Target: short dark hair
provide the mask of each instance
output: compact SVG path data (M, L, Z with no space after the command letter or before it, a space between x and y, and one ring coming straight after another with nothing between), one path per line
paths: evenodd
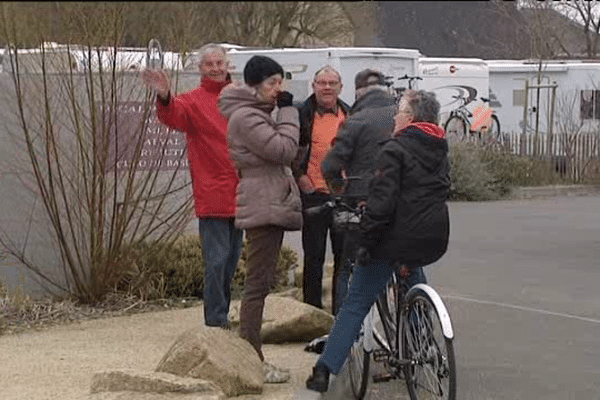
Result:
M386 85L385 76L381 72L374 70L370 69L366 69L357 73L355 77L355 89L358 89L373 85Z
M406 90L403 95L406 99L409 107L410 107L414 122L428 122L438 124L439 120L439 116L440 104L436 98L435 93L422 90Z

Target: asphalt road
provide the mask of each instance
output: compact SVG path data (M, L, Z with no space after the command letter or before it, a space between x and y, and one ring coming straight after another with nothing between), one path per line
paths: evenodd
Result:
M539 200L519 200L481 203L450 202L451 232L449 251L439 262L426 268L429 283L442 295L451 316L455 332L455 350L457 359L458 399L469 400L571 399L576 400L600 399L600 196L565 196ZM350 398L342 379L337 379L326 398ZM301 251L298 233L286 235L286 243ZM372 384L370 399L378 399L386 387ZM398 394L397 399L407 398Z

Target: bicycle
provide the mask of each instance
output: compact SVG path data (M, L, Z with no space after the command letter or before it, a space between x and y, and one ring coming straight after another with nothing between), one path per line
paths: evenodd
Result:
M405 87L393 87L393 76L385 76L386 84L395 100L398 104L403 95L403 93L407 88ZM408 80L408 89L413 89L413 82L418 80L422 80L422 78L418 76L408 76L406 73L404 76L397 78L398 81L403 80Z
M385 373L372 376L373 383L396 382L399 386L405 384L411 400L428 399L456 400L456 370L453 343L454 334L449 314L440 296L430 285L420 283L408 288L407 280L410 275L410 268L401 265L393 274L384 291L379 296L364 320L360 332L351 349L348 360L351 389L356 400L363 400L367 392L372 360L383 364ZM327 212L334 212L334 224L338 229L357 230L364 211L362 207L349 205L344 199L348 195L339 195L323 205L307 209L306 212L318 215Z
M492 112L490 126L484 125L476 131L472 129L471 119L473 115L466 107L466 98L459 96L451 96L461 102L460 106L450 112L450 115L444 126L448 142L453 143L464 141L476 136L479 143L498 145L503 148L506 143L505 137L501 134L499 118ZM486 104L491 101L487 98L481 97L480 99Z

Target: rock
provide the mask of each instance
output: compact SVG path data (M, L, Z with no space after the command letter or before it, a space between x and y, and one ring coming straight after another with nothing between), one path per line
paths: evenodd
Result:
M254 348L245 340L231 332L218 328L207 328L202 326L184 332L174 343L159 363L155 372L165 372L179 376L212 381L229 397L247 394L259 394L263 392L264 378L263 365Z
M313 306L291 298L274 295L270 295L266 297L261 330L261 337L264 344L278 344L288 342L308 342L316 338L328 333L334 321L334 317L330 314ZM230 322L232 326L239 326L239 307L232 307L230 311Z
M296 267L294 271L294 286L300 288L304 287L303 286L303 268L301 267Z
M92 394L86 400L225 400L226 396L223 394L208 394L196 393L192 394L188 393L178 393L174 392L168 393L144 393L128 391L124 391L120 392L103 392Z
M290 298L298 301L302 301L303 296L302 289L300 288L294 287L278 293L277 293L273 295Z
M126 370L117 370L119 371L101 372L96 374L92 377L91 392L94 396L90 396L89 400L114 399L124 400L129 399L175 399L186 400L190 399L203 400L218 400L226 398L218 386L212 382L199 379L188 378L162 372L142 373Z

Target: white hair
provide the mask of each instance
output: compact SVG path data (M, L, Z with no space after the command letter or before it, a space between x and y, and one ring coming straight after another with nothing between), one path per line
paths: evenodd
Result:
M198 51L198 64L201 64L206 56L211 53L216 51L220 51L224 55L226 55L227 51L224 47L218 44L210 43L202 46Z
M188 70L194 69L199 66L207 55L216 51L220 51L225 57L227 53L226 48L218 44L213 43L209 43L204 45L198 50L190 54L187 59L185 63L186 66L185 69Z

